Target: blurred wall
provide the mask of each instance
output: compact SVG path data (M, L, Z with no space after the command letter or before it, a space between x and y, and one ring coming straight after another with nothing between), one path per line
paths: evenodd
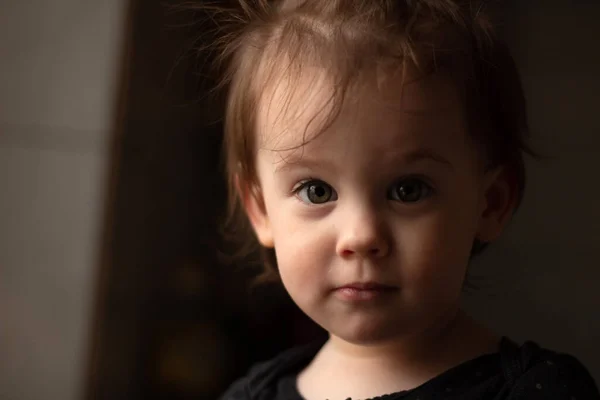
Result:
M524 202L506 235L473 266L474 281L481 289L466 299L468 308L498 330L519 340L535 339L545 346L575 354L587 365L596 380L600 384L600 317L600 291L597 286L600 281L600 209L597 205L600 194L598 174L600 170L600 120L597 115L600 104L600 55L598 51L600 1L535 0L531 1L513 1L504 27L522 76L530 109L530 121L534 145L547 159L528 162L529 181ZM475 279L480 274L484 279Z
M108 143L113 125L114 100L126 1L120 0L88 1L60 0L0 1L0 398L14 400L59 399L73 400L81 397L86 364L93 289L98 261Z

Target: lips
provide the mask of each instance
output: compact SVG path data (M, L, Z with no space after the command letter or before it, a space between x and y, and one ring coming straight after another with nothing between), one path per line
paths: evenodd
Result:
M397 287L374 282L356 282L337 287L334 289L334 293L340 298L345 301L349 301L353 302L375 300L398 290Z
M396 289L395 287L388 285L378 283L374 282L357 282L341 286L335 289L343 289L345 288L357 290L387 290Z

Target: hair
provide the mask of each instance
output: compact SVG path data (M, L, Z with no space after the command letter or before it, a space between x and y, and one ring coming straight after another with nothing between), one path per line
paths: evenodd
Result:
M335 119L347 94L366 74L394 68L416 68L421 77L440 72L452 80L462 97L467 118L469 135L482 152L489 168L504 166L510 174L518 191L517 207L521 201L525 187L524 154L535 155L527 143L528 135L526 104L518 71L507 47L494 30L486 2L473 0L253 0L238 0L231 8L219 5L202 6L218 24L219 36L214 44L218 51L217 65L224 68L220 88L227 88L224 147L226 172L229 186L228 235L238 239L238 255L249 255L259 248L262 253L259 261L264 267L260 280L278 280L274 250L260 247L245 214L239 192L239 184L257 187L255 160L257 142L256 117L258 105L268 86L276 78L285 77L290 89L312 67L325 72L334 91L328 101L326 121L320 131ZM471 256L481 252L487 245L475 240Z

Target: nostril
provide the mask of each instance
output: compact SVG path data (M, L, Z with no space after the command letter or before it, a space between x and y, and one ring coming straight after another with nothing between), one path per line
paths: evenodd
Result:
M346 249L342 250L341 255L345 257L348 257L353 256L357 254L360 254L372 256L377 256L381 253L381 249L377 248L371 248L371 249L363 251L356 251L348 249Z
M342 255L345 256L350 256L354 254L355 252L351 250L346 249L342 251Z

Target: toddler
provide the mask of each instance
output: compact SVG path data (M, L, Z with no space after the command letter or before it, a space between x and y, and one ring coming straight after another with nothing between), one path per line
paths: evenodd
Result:
M263 248L266 277L278 278L298 307L329 333L327 341L288 351L256 367L229 388L222 400L465 399L600 399L591 375L574 357L544 349L530 341L520 345L488 329L461 310L459 302L470 260L500 236L519 204L525 188L524 155L529 154L525 101L516 67L506 47L494 32L485 3L472 0L326 0L240 1L237 10L220 10L233 27L219 40L228 69L223 79L229 88L225 121L225 148L233 211L242 212L252 240Z

